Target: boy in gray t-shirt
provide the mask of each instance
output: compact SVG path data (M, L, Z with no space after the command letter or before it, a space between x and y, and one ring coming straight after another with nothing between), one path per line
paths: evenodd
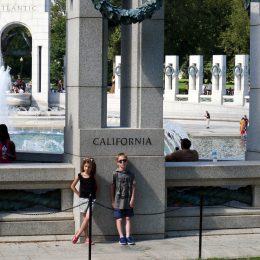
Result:
M134 174L126 170L127 162L127 156L123 153L119 153L116 157L116 161L118 168L113 174L113 178L111 188L112 202L112 206L114 209L114 217L116 220L116 226L120 237L119 242L122 246L127 244L132 245L136 244L135 243L131 235L131 219L134 215L133 206L134 208L135 192L135 185L136 183ZM122 228L123 223L122 222L125 218L125 228L126 236L124 236L123 227Z

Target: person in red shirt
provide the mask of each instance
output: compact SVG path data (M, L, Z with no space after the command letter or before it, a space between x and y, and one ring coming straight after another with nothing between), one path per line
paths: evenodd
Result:
M16 158L15 144L10 140L10 136L9 135L7 126L4 124L0 124L0 163L9 163L13 162Z

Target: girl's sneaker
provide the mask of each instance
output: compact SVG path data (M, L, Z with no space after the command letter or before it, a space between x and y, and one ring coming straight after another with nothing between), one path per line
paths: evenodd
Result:
M120 237L119 242L120 245L127 245L127 241L125 237Z
M126 237L127 244L130 245L135 245L135 241L134 241L133 237L129 236L131 237Z

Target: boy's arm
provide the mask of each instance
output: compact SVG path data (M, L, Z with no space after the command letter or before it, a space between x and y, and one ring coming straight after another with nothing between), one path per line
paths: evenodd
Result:
M111 196L112 206L114 209L115 205L115 186L112 182L111 187Z
M133 208L134 208L135 200L135 196L136 186L137 185L133 184L132 189L132 193L130 201L130 207Z
M111 188L111 196L112 206L114 209L115 205L115 200L116 186L116 177L114 172L113 174Z

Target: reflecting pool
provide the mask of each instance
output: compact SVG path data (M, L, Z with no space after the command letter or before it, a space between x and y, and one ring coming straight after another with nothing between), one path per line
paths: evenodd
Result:
M16 146L16 151L27 152L34 152L57 153L64 153L64 135L63 131L51 130L53 131L19 130L14 132L10 131L11 138L14 142ZM219 160L245 160L246 141L242 140L238 137L209 137L207 136L203 137L199 137L190 137L192 144L192 149L196 149L198 151L200 159L211 159L212 150L217 150ZM164 141L165 145L164 149L164 153L167 154L174 150L176 146L180 146L180 139L188 136L179 129L176 128L173 130L166 127L170 127L165 125L165 134Z
M11 139L12 139L16 146L16 151L27 152L31 152L31 151L35 152L56 153L63 153L64 151L64 133L61 131L45 131L25 130L27 131L21 130L17 130L14 132L10 131Z
M245 160L246 145L246 141L242 139L239 137L222 137L224 136L218 137L209 137L207 136L203 137L199 136L201 137L190 137L191 142L192 140L193 149L195 149L198 151L200 160L201 159L211 159L212 150L217 150L218 158L218 159L223 160Z

